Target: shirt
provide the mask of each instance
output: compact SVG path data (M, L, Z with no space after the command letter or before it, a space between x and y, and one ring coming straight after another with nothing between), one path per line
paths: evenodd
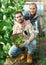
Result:
M37 29L34 31L37 31L37 34L40 34L41 30L40 19L38 15L37 14L32 18L31 14L28 12L27 11L24 15L24 19L26 20L30 20L30 21L32 24L34 28L35 29Z
M13 34L16 34L23 33L23 30L25 34L24 35L26 34L27 36L28 37L32 35L34 35L36 37L33 26L32 25L29 21L28 19L28 21L24 21L25 26L22 30L21 25L20 23L19 25L19 23L15 21L15 23L13 27ZM26 31L26 32L25 33L25 31Z

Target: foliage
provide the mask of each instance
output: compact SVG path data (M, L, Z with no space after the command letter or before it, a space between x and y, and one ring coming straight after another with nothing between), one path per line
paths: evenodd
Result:
M11 35L12 35L12 28L14 23L13 21L14 21L14 15L16 11L20 10L20 11L23 11L23 4L24 4L25 0L0 0L0 42L2 44L2 43L4 44L3 46L1 46L1 48L0 48L0 57L1 57L0 61L4 62L1 59L3 59L7 57L7 53L12 44ZM4 45L5 45L5 46ZM4 47L3 47L4 46ZM9 48L8 47L9 47ZM1 64L1 63L0 64Z
M11 47L9 43L7 43L7 44L3 46L3 48L6 58L8 56L8 52Z
M20 44L24 42L22 38L21 37L17 37L16 39L15 37L15 43Z
M46 65L46 58L43 58L43 59L39 61L39 65Z

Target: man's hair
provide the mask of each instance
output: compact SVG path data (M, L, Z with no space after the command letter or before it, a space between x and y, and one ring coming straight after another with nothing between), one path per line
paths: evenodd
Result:
M36 9L37 7L36 3L32 3L28 6L33 5L35 5Z
M21 13L19 14L23 15L21 11L16 11L15 14Z

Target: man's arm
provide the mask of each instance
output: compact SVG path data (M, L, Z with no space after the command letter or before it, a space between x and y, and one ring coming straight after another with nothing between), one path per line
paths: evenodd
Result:
M29 40L30 42L35 39L35 35L33 31L34 30L33 27L30 21L29 20L30 23L28 24L28 28L30 35Z
M35 36L33 30L32 25L28 19L27 25L28 23L28 28L30 35L29 39L24 42L26 43L21 44L20 47L22 47L28 44L33 40L35 39Z

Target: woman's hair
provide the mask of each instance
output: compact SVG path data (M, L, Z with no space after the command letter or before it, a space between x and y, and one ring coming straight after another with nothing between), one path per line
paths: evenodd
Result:
M31 3L29 6L34 5L37 9L37 7L36 3Z

